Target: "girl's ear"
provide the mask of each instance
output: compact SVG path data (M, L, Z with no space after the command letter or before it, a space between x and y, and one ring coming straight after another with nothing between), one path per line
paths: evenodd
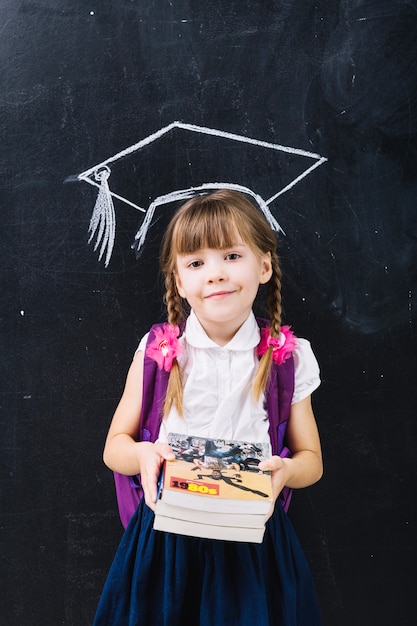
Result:
M270 279L272 275L272 268L271 253L269 252L262 257L261 271L260 280L260 284L264 284L268 282Z

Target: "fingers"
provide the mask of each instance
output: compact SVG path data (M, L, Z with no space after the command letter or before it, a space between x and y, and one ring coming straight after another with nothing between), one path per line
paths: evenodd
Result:
M154 444L156 450L161 457L166 460L174 460L175 456L171 448L168 444L164 444L159 443L155 444Z
M146 457L142 458L141 464L142 470L141 475L145 501L148 506L154 511L158 492L158 482L162 465L165 460L170 461L176 458L169 445L157 443L158 444L152 444L147 450Z
M264 471L271 471L272 488L274 503L267 517L267 520L272 515L277 498L285 485L287 476L286 473L285 462L280 456L274 456L260 463L258 468Z
M258 466L261 471L275 471L281 469L283 466L283 460L278 456L272 456L272 457L261 462Z
M155 510L155 508L157 497L157 477L154 481L154 479L146 480L142 479L142 483L144 494L144 498L147 506L153 510Z

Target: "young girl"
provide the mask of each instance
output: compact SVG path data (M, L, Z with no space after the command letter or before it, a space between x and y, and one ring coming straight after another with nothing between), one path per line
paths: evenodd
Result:
M281 328L281 274L277 258L275 236L260 210L238 191L218 190L189 200L175 214L167 230L162 247L161 264L165 279L168 322L161 366L170 371L158 436L156 442L137 440L142 409L144 361L151 353L146 335L139 345L128 374L125 389L109 430L104 452L104 461L113 471L130 476L140 474L144 495L124 534L106 583L96 616L95 626L254 626L317 626L321 624L309 569L293 529L278 496L283 489L305 487L319 480L322 474L321 447L310 398L312 392L319 384L318 365L307 341L293 338L288 326ZM173 453L166 442L169 431L198 436L256 442L269 441L271 431L266 399L272 364L293 359L294 366L291 383L282 394L294 392L288 404L289 417L285 434L285 443L292 455L281 459L277 447L270 459L261 463L260 468L271 471L275 499L261 544L194 538L152 530L158 478L163 461L173 459ZM267 284L270 321L263 330L251 310L260 284Z

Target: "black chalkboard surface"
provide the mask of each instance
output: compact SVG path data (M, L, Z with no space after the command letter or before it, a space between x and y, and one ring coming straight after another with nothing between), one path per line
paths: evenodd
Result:
M157 259L161 234L173 206L156 211L138 260L131 245L144 220L144 211L157 196L226 177L261 194L278 224L283 275L285 318L298 335L309 338L320 363L323 383L313 398L325 455L325 476L318 485L295 495L290 514L311 565L326 626L415 624L413 565L416 558L416 508L413 497L416 476L417 110L417 5L416 1L299 2L98 0L3 0L1 4L1 226L0 233L1 329L1 473L0 524L2 585L0 623L8 626L45 625L90 625L110 562L122 533L117 514L112 477L100 459L104 440L136 344L152 322L164 319ZM111 257L87 244L89 224L99 189L78 176L175 122L216 130L215 136L192 132L187 144L179 128L137 154L134 164L127 157L110 165L109 189L138 206L113 198L116 225ZM255 144L241 141L237 151L222 146L218 132L255 140ZM260 143L293 149L278 154ZM303 171L320 160L320 165L299 179Z

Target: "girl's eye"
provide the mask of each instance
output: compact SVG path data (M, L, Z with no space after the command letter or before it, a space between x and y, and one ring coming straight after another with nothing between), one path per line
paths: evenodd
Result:
M228 253L230 254L226 255L226 259L231 260L235 260L239 259L241 255L240 255L237 253Z
M189 263L188 267L195 268L196 268L200 267L203 263L202 261L196 260Z

